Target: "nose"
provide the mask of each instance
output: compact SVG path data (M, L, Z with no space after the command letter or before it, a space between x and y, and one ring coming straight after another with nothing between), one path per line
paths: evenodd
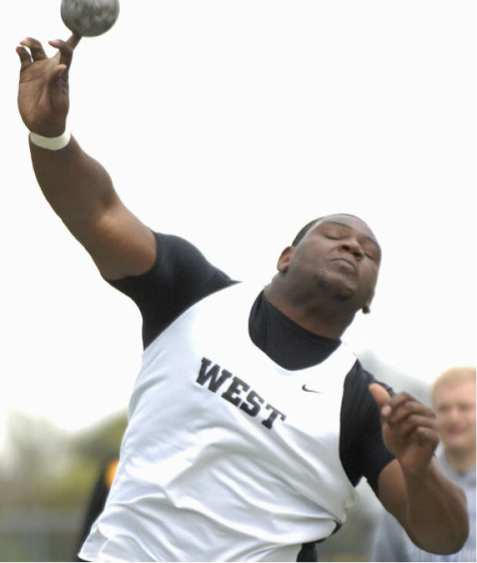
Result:
M360 244L357 240L353 239L342 240L341 248L345 251L352 254L357 260L361 260L365 255L364 251Z
M458 407L454 406L448 411L448 420L452 422L454 422L458 420L459 418L459 411Z

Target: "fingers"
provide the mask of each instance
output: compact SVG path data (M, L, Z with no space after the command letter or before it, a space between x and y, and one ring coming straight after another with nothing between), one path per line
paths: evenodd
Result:
M18 46L20 47L17 47L16 51L19 56L21 64L21 69L19 70L23 71L27 69L32 63L32 59L30 53L22 46Z
M49 59L41 43L38 40L28 37L21 41L19 46L16 51L20 58L22 70L29 67L33 62ZM58 49L59 54L55 55L58 59L60 65L65 65L68 69L71 64L74 49L79 44L81 37L74 32L67 41L59 40L48 41L50 45Z
M381 410L382 421L390 428L400 428L400 432L407 434L416 428L420 427L433 429L436 428L436 421L434 412L407 393L401 393L391 397L386 389L377 383L371 383L368 388L371 394Z
M426 416L410 415L410 416L393 425L389 425L390 431L394 432L394 436L402 442L409 439L414 436L420 439L432 439L431 441L437 440L437 430L432 419Z
M434 421L435 415L433 411L407 393L401 393L394 396L388 404L390 408L390 412L387 418L387 423L391 426L398 424L407 418L412 415L427 417Z
M369 390L377 404L381 407L384 407L391 399L390 395L384 387L377 383L373 383L368 386Z
M73 33L67 41L68 44L74 49L76 48L79 43L81 39L81 36L75 33Z
M70 67L73 55L74 47L76 39L73 40L72 38L77 36L72 35L68 41L59 40L55 40L49 41L49 44L55 48L57 48L59 52L59 63L66 66L68 68ZM79 38L76 43L79 42Z
M29 50L33 61L43 60L48 58L45 52L41 43L37 40L33 38L29 37L20 42L21 47L27 47Z
M383 423L393 433L394 437L403 442L414 436L420 441L437 444L438 439L436 418L433 411L406 393L400 393L392 398L386 406L388 412L383 413L384 409L381 411Z
M377 383L371 383L369 387L369 391L380 408L381 420L384 440L388 448L408 471L417 471L428 464L439 442L436 419L433 411L406 393L401 393L391 397L387 391Z
M47 59L47 56L40 42L33 38L26 38L20 42L20 46L15 50L19 56L21 64L21 71L26 70L34 61L38 61Z

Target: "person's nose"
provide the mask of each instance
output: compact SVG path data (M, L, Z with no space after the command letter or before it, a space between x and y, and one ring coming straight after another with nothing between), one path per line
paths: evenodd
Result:
M342 240L341 248L345 251L351 253L357 260L361 260L365 255L364 251L359 242L355 239L351 239Z
M459 408L458 410L457 406L455 406L451 408L448 413L448 419L452 422L456 422L460 417Z
M459 420L459 413L457 408L455 407L451 407L446 410L445 413L441 413L440 418L441 419L441 423L445 425L452 425L458 422Z

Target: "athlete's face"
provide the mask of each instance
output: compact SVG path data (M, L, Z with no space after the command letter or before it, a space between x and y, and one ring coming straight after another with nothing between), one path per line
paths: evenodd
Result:
M286 272L292 282L303 286L307 292L318 288L327 289L335 299L352 303L356 311L360 309L368 313L375 289L381 260L381 251L374 235L367 225L359 219L348 215L333 215L319 220L296 247L288 247L282 254L278 265L280 271Z
M452 384L454 385L444 383L438 384L433 393L433 401L439 432L444 445L448 449L454 450L457 453L475 450L476 438L476 386L475 381L470 380Z

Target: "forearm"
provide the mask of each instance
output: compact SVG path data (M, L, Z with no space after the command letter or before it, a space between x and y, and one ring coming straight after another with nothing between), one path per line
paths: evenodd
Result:
M461 489L452 482L438 469L436 460L432 460L427 471L423 474L418 476L404 472L404 478L408 502L404 518L407 531L412 540L422 549L429 552L442 554L453 553L461 549L468 535L468 519L465 495Z
M81 239L81 231L87 228L103 214L105 210L117 200L117 196L114 190L110 177L102 165L85 153L73 137L69 144L61 150L54 151L41 148L30 142L30 149L33 166L36 177L42 191L50 205L74 235Z

